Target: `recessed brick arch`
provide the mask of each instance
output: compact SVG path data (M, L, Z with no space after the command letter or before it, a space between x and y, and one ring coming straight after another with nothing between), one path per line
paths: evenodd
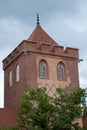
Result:
M57 67L57 72L58 80L62 81L60 80L66 80L66 66L64 62L63 61L59 61L61 62L58 62Z
M39 62L39 77L42 78L48 79L49 73L49 69L48 71L49 67L48 69L48 64L46 60L45 59L41 59ZM42 68L41 68L41 64L42 66ZM44 70L40 70L42 69L43 69ZM44 71L44 72L43 73L43 71Z

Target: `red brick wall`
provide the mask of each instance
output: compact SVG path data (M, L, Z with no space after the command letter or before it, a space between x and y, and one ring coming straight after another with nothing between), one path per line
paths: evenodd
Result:
M84 116L83 121L83 126L87 126L87 112Z
M4 127L12 126L16 126L17 124L17 120L16 122L17 118L17 108L12 108L14 107L10 108L0 108L0 129Z
M35 54L36 58L37 66L37 81L39 86L40 84L40 87L42 83L42 86L45 86L45 85L49 87L49 88L53 86L59 87L60 86L66 89L71 91L73 88L78 87L79 87L79 81L78 68L78 64L76 59L68 58L61 57L57 56L47 55L41 54L43 55L39 54ZM48 65L48 78L46 79L41 79L39 76L39 63L42 59L46 61ZM64 64L65 68L65 78L61 81L58 80L58 68L57 70L58 63L59 63L62 62Z
M33 87L33 88L37 87L37 69L36 58L33 54L29 53L26 55L26 87Z
M19 96L20 98L21 93L23 93L24 89L25 85L26 87L25 81L26 81L25 77L26 79L25 73L26 69L25 71L25 63L24 65L25 61L25 57L26 56L22 55L19 57L8 66L5 71L5 78L4 82L5 86L4 95L4 106L7 107L11 107L16 105L18 101ZM18 82L16 82L16 65L19 64L20 68L20 81ZM9 71L12 70L13 77L11 78L13 78L12 81L12 87L9 87L8 81L9 79Z
M18 102L18 98L19 100L22 93L23 94L25 86L26 87L36 87L37 85L37 71L36 66L35 57L31 55L28 53L25 55L23 54L14 61L13 60L12 64L9 65L4 72L5 72L5 78L4 82L5 86L4 97L4 105L5 107L9 107L16 106ZM18 82L16 82L16 65L19 64L20 68L20 81ZM9 78L9 71L12 70L13 79L12 82L12 87L9 87L9 82L8 84Z

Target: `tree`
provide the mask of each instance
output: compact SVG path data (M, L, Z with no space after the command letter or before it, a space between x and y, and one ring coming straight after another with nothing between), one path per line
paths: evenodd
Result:
M85 89L78 88L73 90L70 94L65 91L65 90L61 88L57 88L54 96L53 97L49 96L46 92L46 88L42 88L44 87L35 89L28 88L26 89L24 94L22 98L20 103L19 104L18 112L19 120L18 118L19 126L22 129L26 128L26 130L30 129L31 130L71 130L71 128L74 128L75 130L79 130L81 129L77 120L75 120L83 117L83 114L86 109L85 99L86 93Z

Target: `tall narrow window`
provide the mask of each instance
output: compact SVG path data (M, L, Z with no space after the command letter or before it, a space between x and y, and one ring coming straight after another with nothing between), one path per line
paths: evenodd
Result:
M58 79L61 80L66 80L66 73L65 66L61 61L58 65L58 69L57 67L58 71Z
M40 71L40 78L47 78L47 72L48 74L47 70L48 71L47 69L47 65L45 61L40 61L40 69L39 67Z
M20 74L19 70L20 72L19 63L16 67L16 81L17 83L20 79Z
M58 66L58 78L59 80L63 80L63 70L61 62Z
M65 66L61 61L58 65L58 71L57 69L58 73L58 79L61 80L66 80L66 70Z
M9 76L9 87L12 87L12 71L10 69Z

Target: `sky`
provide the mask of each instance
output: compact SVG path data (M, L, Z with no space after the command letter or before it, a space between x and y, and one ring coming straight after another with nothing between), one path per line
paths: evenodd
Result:
M80 87L85 88L87 87L87 81L86 83L87 75L87 0L0 0L0 107L3 107L4 101L4 77L3 66L2 62L4 58L16 48L21 42L22 41L27 39L30 35L36 26L36 22L37 12L39 13L40 24L43 29L60 45L66 47L74 47L79 49L79 59L83 59L83 61L79 63L78 62L79 70Z

